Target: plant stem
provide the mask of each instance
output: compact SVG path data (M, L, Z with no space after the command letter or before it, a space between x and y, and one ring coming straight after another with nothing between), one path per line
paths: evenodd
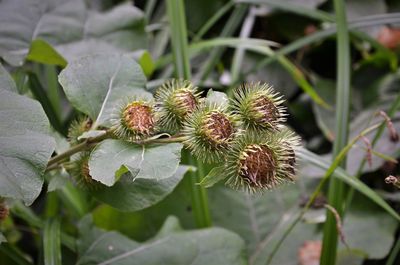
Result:
M350 103L350 48L349 37L344 0L334 0L334 5L337 23L337 76L336 99L336 107L337 111L336 118L336 122L335 139L333 151L333 157L336 157L346 145L348 138L348 134ZM320 263L326 265L334 265L336 262L336 257L338 238L335 216L329 211L327 211L327 218L324 225L322 250ZM337 178L331 178L328 193L328 202L338 213L341 216L343 212L344 200L344 183ZM345 168L346 160L344 156L339 166Z
M183 0L167 0L167 13L170 25L172 48L175 70L175 75L180 78L191 79L191 74L188 50L187 30L186 26L184 4ZM195 217L196 223L198 227L206 227L211 226L211 220L209 211L207 193L205 189L197 184L201 182L203 169L201 164L197 163L197 173L189 173L190 179L189 187L192 200L192 206ZM190 164L195 164L189 154L186 153L187 159Z
M48 168L53 165L63 160L68 158L74 154L86 150L96 144L110 137L110 133L106 133L106 134L91 138L86 139L85 141L74 146L73 146L69 149L63 153L59 154L55 156L50 159L47 166Z
M46 170L47 171L53 170L58 168L58 163L62 161L79 152L89 149L100 142L104 140L112 137L112 133L108 130L105 134L95 137L86 139L86 141L73 146L69 149L64 152L53 157L49 161ZM133 143L142 145L145 144L163 144L170 143L183 142L186 138L185 136L177 135L172 137L157 139L151 139L142 141L134 142Z

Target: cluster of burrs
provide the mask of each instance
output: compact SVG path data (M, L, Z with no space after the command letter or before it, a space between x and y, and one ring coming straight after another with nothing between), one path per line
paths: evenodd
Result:
M201 97L201 93L190 81L173 79L166 82L156 91L154 100L150 101L142 98L133 98L116 110L115 117L111 130L116 137L129 141L136 142L145 140L161 134L168 134L183 140L185 147L190 150L193 155L204 162L216 164L224 169L220 171L226 179L226 184L236 189L252 192L256 192L273 188L282 183L293 181L295 177L295 149L299 146L300 140L296 135L283 125L286 115L282 97L267 84L257 83L244 84L236 89L228 104L219 104Z

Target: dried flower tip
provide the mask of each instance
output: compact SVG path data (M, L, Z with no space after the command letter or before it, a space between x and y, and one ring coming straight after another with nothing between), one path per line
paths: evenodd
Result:
M118 110L115 116L113 123L112 129L114 133L117 137L131 141L134 141L146 138L154 134L156 123L153 106L151 103L139 100L133 100Z
M399 137L398 133L395 128L390 118L384 111L380 111L379 114L385 119L387 127L389 131L390 139L393 142L397 142L399 141Z
M239 137L233 146L232 151L228 157L225 171L228 175L227 184L233 188L250 192L256 192L274 188L280 184L294 181L295 177L295 167L296 161L294 149L299 145L299 138L289 131L285 130L276 134L264 133L248 133Z
M389 176L385 178L385 183L387 184L391 184L397 187L398 188L400 188L400 181L399 177L393 176L394 175L389 175Z
M226 114L215 111L207 114L203 123L203 129L207 138L215 145L222 144L230 140L235 130L232 123Z
M274 130L278 129L280 123L285 121L285 108L281 105L284 101L280 95L272 89L272 87L266 84L256 83L252 83L248 84L245 84L240 87L238 87L234 93L234 97L231 102L232 109L241 119L246 129L260 130L261 129Z
M0 222L4 221L8 216L9 214L9 209L7 205L6 205L4 201L1 201L0 204Z
M270 185L274 186L275 178L275 169L277 165L277 162L272 151L265 145L248 145L242 153L239 161L240 167L239 175L247 182L253 187L262 187Z
M163 130L174 134L181 130L184 122L189 114L195 110L200 101L199 94L196 87L189 81L180 79L179 80L173 79L164 83L157 91L155 95L157 109L158 115L159 127Z
M80 142L78 139L83 133L88 131L91 129L93 122L90 118L86 116L83 116L73 121L70 126L68 132L68 138L71 145L74 145Z
M102 184L96 180L95 180L90 176L88 161L89 163L89 152L86 152L81 154L73 160L65 165L65 168L74 179L77 185L83 189L94 190L100 187Z
M372 167L372 147L371 143L367 137L363 136L361 138L365 144L367 149L366 159L368 163L369 167Z
M348 244L347 244L343 228L341 218L339 214L335 208L328 204L325 204L324 207L334 215L336 221L336 225L337 231L339 235L341 242L348 248L349 248Z
M229 147L237 132L235 128L235 117L227 112L223 109L218 107L204 104L189 116L184 128L183 133L187 138L184 142L189 150L198 158L206 162L218 162L224 157L229 149Z

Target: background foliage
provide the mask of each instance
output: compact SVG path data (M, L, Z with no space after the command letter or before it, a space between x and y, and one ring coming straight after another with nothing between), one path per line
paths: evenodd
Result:
M385 124L352 145L345 145L369 126L383 121L376 111L384 110L391 118L395 129L400 130L400 75L398 63L400 36L400 5L394 0L345 1L309 0L232 0L150 1L44 0L1 0L0 8L0 193L12 213L0 225L0 264L179 264L308 264L319 259L322 247L322 264L395 264L399 262L399 190L383 181L387 175L399 175L400 144L391 140L389 130ZM66 136L71 122L84 113L94 121L93 130L81 137L91 139L105 135L102 126L109 126L114 105L123 97L138 96L150 98L157 87L170 77L190 78L209 100L224 104L234 88L243 82L256 81L268 82L287 99L285 103L289 113L288 125L302 137L304 148L298 152L299 162L298 182L261 195L244 194L218 184L207 190L196 184L213 168L193 160L179 143L143 146L108 139L97 145L91 154L89 165L92 177L107 186L87 191L77 185L64 169L46 170L51 154L61 154L70 149ZM335 252L337 237L336 218L323 207L327 197L340 214L346 245L340 239ZM371 142L372 163L367 162L368 146L364 142ZM306 204L312 194L318 196L312 205ZM344 186L340 196L334 185Z

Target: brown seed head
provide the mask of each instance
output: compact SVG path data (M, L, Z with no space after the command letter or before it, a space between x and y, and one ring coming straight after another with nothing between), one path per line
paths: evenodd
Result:
M206 133L207 138L214 144L222 144L229 140L232 136L234 132L234 128L232 123L224 114L217 112L211 112L204 121L203 126L204 129Z
M123 112L123 120L127 128L132 131L144 135L149 135L154 130L155 122L151 107L146 105L144 105L139 102L134 102L126 106Z
M253 106L255 110L258 114L260 116L259 121L265 123L271 123L278 119L280 115L278 108L275 105L269 98L265 96L261 96L261 97L255 100L253 104Z
M240 161L240 170L239 175L248 182L250 186L255 187L273 186L275 183L275 170L277 166L277 162L272 152L268 147L264 145L253 144L246 147L241 156Z
M197 101L196 98L191 91L181 90L183 91L179 91L174 94L174 100L173 100L176 106L174 106L174 110L176 111L178 115L183 117L193 112L197 105Z

